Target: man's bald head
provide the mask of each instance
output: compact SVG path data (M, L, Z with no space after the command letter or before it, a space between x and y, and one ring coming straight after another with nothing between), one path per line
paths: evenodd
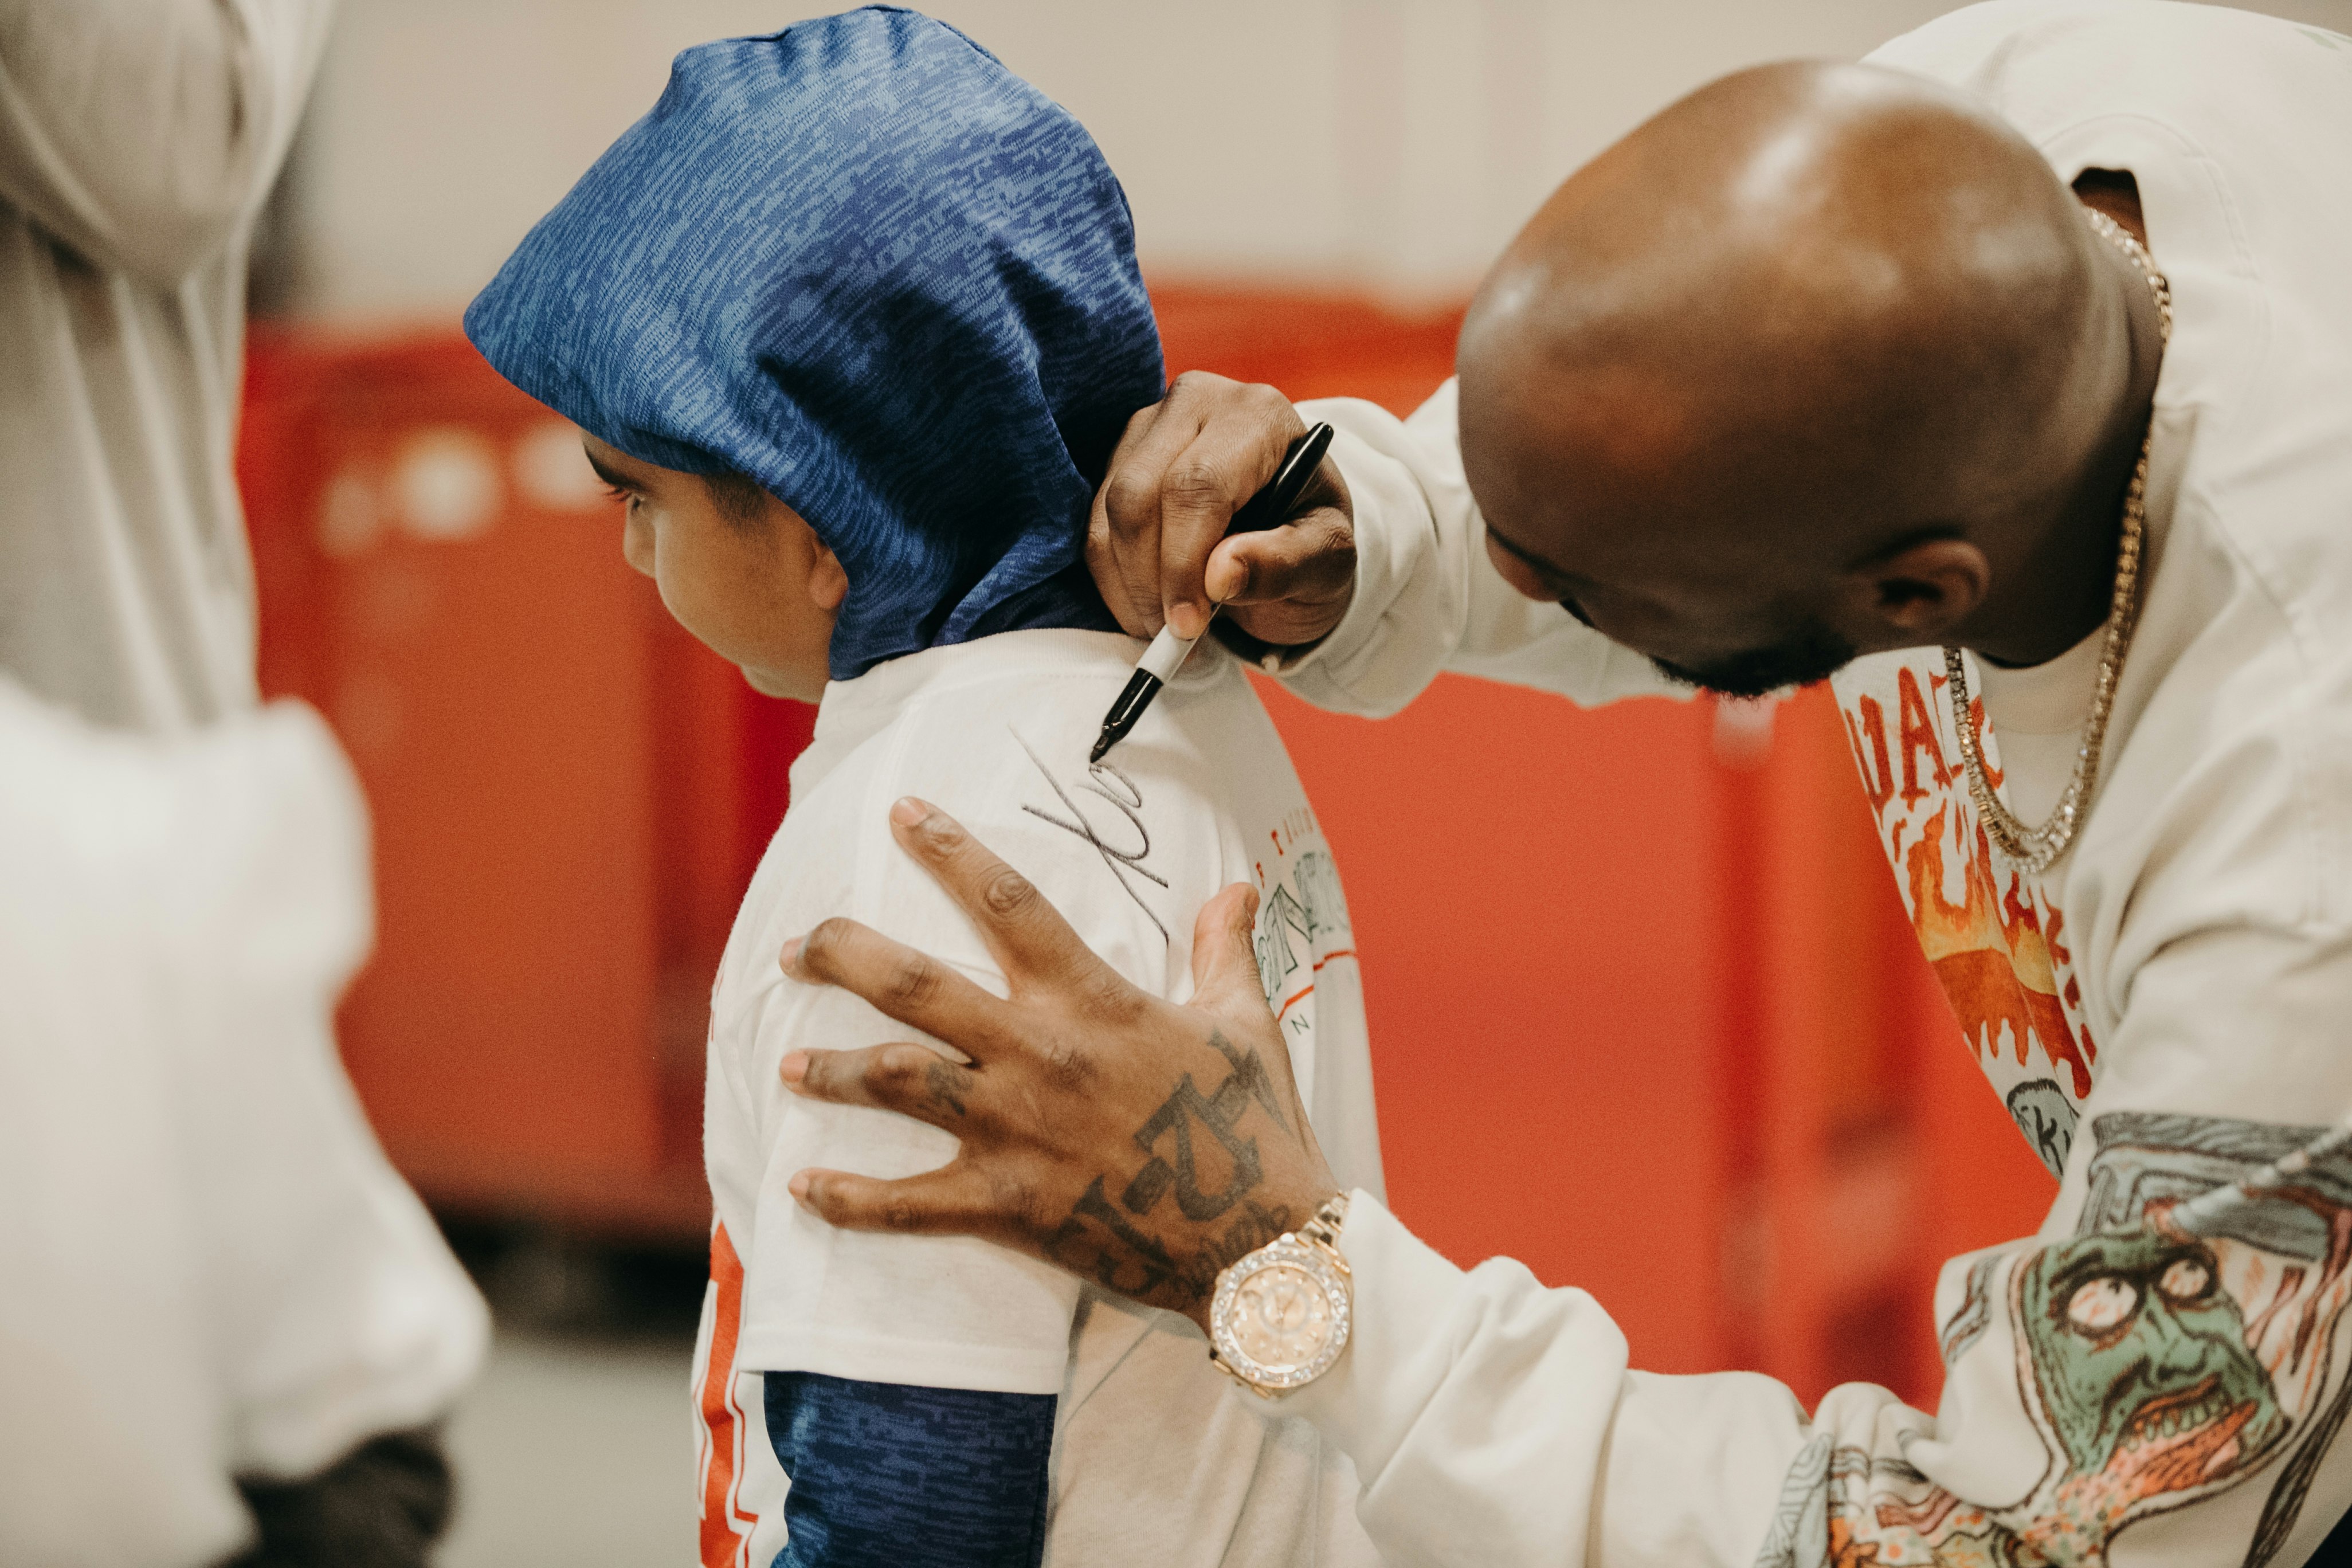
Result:
M1672 106L1569 179L1519 236L1483 285L1460 341L1462 440L1471 480L1498 542L1520 569L1624 642L1726 689L1817 678L1857 649L1926 639L1873 620L1852 574L1927 540L1965 541L1991 576L2023 565L2108 430L2130 353L2102 250L2074 198L2028 142L1970 102L1927 80L1870 67L1793 63L1727 77Z

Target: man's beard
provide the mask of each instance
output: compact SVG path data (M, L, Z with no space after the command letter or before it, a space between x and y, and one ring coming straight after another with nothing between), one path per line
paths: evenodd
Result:
M1783 640L1692 668L1653 657L1652 665L1670 680L1730 698L1752 700L1786 688L1807 686L1825 680L1857 657L1858 648L1816 620ZM1570 597L1559 603L1576 619L1589 627L1594 625L1580 605Z
M1670 679L1729 698L1755 699L1786 688L1808 686L1827 679L1858 656L1854 645L1816 622L1780 642L1735 654L1700 666L1685 667L1653 657L1652 664Z

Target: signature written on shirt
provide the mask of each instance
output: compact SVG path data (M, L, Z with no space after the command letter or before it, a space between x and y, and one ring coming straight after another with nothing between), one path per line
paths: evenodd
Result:
M1141 816L1142 793L1129 777L1108 761L1090 764L1086 781L1066 787L1024 738L1011 731L1057 798L1066 816L1039 806L1024 805L1024 811L1083 840L1097 852L1121 886L1167 942L1170 934L1163 921L1146 901L1136 881L1140 878L1166 890L1171 884L1143 864L1152 849L1150 833ZM1111 813L1096 806L1090 816L1086 796L1108 804Z

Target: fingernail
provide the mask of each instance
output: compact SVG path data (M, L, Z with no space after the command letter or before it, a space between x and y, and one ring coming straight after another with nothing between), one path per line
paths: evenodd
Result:
M779 961L781 968L788 974L793 971L803 944L803 939L796 937L787 941L781 949Z
M1189 641L1197 639L1204 628L1204 615L1199 608L1191 603L1181 603L1170 607L1167 612L1167 622L1179 638Z
M804 1079L810 1059L806 1052L797 1050L785 1054L780 1064L780 1072L783 1081L789 1084L798 1084Z
M811 1173L803 1170L793 1175L788 1182L788 1192L797 1201L805 1202L811 1184Z
M931 812L929 805L916 797L908 796L898 799L893 805L889 814L891 820L901 826L913 826L924 821Z
M1248 584L1249 574L1247 565L1234 560L1228 553L1213 560L1204 574L1204 590L1213 603L1226 604L1244 592Z

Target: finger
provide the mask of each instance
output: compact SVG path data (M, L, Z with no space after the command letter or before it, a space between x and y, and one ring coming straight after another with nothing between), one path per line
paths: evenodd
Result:
M1157 633L1161 613L1156 582L1159 525L1158 486L1167 462L1181 450L1182 441L1167 439L1164 452L1153 447L1150 433L1163 425L1175 431L1164 400L1130 416L1091 504L1087 545L1087 563L1108 606L1129 635L1148 637ZM1185 426L1185 441L1196 426Z
M1255 921L1261 900L1250 884L1238 882L1227 886L1203 906L1197 917L1192 954L1195 1005L1220 1014L1241 1008L1262 1015L1266 1007L1255 946Z
M850 920L827 920L785 948L779 960L785 973L796 980L836 986L857 995L894 1019L952 1043L977 1060L1001 1050L1015 1035L1008 1006L952 967Z
M1234 388L1168 469L1160 492L1159 587L1166 616L1180 636L1195 636L1205 626L1211 605L1204 577L1209 556L1224 537L1234 512L1273 477L1290 444L1305 429L1299 415L1280 393L1268 385Z
M1236 607L1294 601L1306 607L1344 603L1353 588L1357 559L1352 526L1342 513L1321 508L1280 529L1228 538L1213 552L1208 568L1207 587L1219 603Z
M1307 490L1280 526L1265 531L1228 535L1215 546L1207 563L1204 588L1217 604L1236 606L1299 596L1328 600L1341 595L1351 586L1356 561L1351 498L1335 465L1327 458Z
M1170 470L1199 434L1216 390L1207 383L1222 383L1222 377L1181 376L1165 399L1131 417L1112 458L1096 501L1102 517L1112 582L1103 584L1107 601L1125 602L1135 621L1121 617L1122 626L1138 636L1156 633L1163 619L1160 582L1161 495Z
M896 1180L885 1180L814 1168L795 1173L787 1188L803 1208L843 1229L921 1234L990 1235L1001 1227L988 1203L986 1184L968 1163L961 1158L938 1170Z
M900 1042L852 1050L796 1050L787 1054L778 1068L788 1090L807 1099L892 1110L955 1131L971 1125L981 1086L980 1075L919 1043Z
M1316 642L1334 631L1347 614L1355 591L1357 555L1350 526L1335 512L1318 511L1284 529L1227 539L1212 557L1206 583L1235 627L1262 644L1293 648Z
M948 814L911 796L894 804L890 816L898 841L977 926L989 950L1016 994L1027 984L1111 973L1034 885L998 857Z
M1085 548L1086 564L1105 603L1122 630L1132 637L1148 638L1157 633L1151 618L1159 613L1155 595L1139 605L1131 593L1111 538L1107 514L1106 491L1097 490L1092 507Z

